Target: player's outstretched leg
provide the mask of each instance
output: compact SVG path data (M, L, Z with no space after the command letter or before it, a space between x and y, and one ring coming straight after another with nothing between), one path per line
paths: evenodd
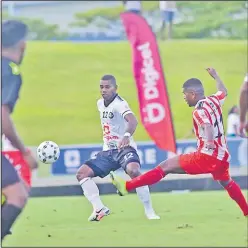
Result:
M237 203L239 207L242 211L244 215L248 217L248 204L239 186L235 181L230 178L229 180L220 180L219 182L222 186L228 193L231 198L232 199Z
M160 219L160 218L155 212L153 208L149 188L148 186L141 186L143 187L136 188L136 191L138 196L144 207L145 213L147 218L151 220ZM141 175L140 168L140 164L137 162L131 162L127 164L126 168L126 172L131 178L135 178Z
M95 175L92 169L87 166L89 165L82 165L79 169L76 176L79 183L84 193L84 195L91 204L92 204L93 208L93 212L88 219L90 221L100 221L103 217L108 215L110 214L110 210L106 207L105 207L100 198L99 191L99 190L96 184L92 179Z
M174 157L160 163L157 167L129 181L126 181L121 178L117 176L112 171L110 174L112 181L113 185L116 187L120 194L124 196L125 195L130 191L135 189L146 185L150 185L154 184L158 182L162 179L168 174L173 173L183 174L185 173L182 169L179 163L179 156Z

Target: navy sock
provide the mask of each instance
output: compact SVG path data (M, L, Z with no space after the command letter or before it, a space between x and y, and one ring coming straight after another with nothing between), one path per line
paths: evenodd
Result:
M14 223L15 221L22 211L22 208L17 207L11 204L5 203L2 208L1 218L2 223L1 224L2 228L1 233L1 240L3 240L6 235L10 234L10 229Z

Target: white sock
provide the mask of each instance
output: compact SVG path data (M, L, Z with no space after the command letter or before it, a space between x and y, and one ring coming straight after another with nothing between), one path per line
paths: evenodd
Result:
M149 189L149 187L147 186L141 186L143 187L136 188L136 190L137 194L144 206L145 211L148 212L153 211L152 203L150 194Z
M81 186L84 193L84 195L92 205L94 210L94 211L98 211L102 209L104 206L100 198L99 194L99 190L95 182L90 178L83 178L79 183Z

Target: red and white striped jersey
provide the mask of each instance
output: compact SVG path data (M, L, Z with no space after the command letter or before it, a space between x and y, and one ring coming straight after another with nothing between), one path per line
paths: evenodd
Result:
M225 100L226 96L224 92L219 91L216 93L206 98L201 100L197 103L193 112L193 121L195 134L197 138L197 150L202 153L213 156L219 160L224 161L229 161L231 157L228 151L224 130L222 112L221 106L222 106ZM209 124L213 125L214 129L214 141L216 148L213 150L206 150L205 145L206 140L205 133L203 128L203 124Z

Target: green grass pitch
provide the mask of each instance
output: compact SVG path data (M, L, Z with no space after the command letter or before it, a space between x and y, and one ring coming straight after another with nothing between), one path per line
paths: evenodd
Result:
M3 243L3 247L26 247L30 246L34 247L38 246L63 247L89 246L108 247L126 246L155 247L161 246L166 247L180 246L189 247L247 247L247 220L241 213L239 209L223 190L216 192L197 192L186 194L156 193L152 194L153 204L157 212L161 216L161 220L147 220L144 216L143 208L136 194L132 194L121 198L117 195L106 195L102 196L103 202L112 210L112 214L104 218L99 222L92 223L87 221L88 216L90 215L92 210L90 205L84 197L65 197L43 198L31 198L23 213L14 226L12 236L8 236Z
M120 95L126 98L134 112L139 117L136 88L132 74L131 51L128 42L106 43L68 43L29 42L27 52L22 68L24 83L16 110L13 116L18 130L26 144L34 146L45 140L52 140L60 144L100 143L102 139L98 112L96 106L96 101L99 97L99 79L106 73L114 74L118 81ZM215 67L226 84L229 92L228 98L224 107L224 119L226 119L228 109L238 102L239 89L245 75L247 66L247 47L245 41L201 40L176 40L172 42L159 42L165 75L168 82L168 88L177 138L183 138L192 128L191 109L185 104L181 91L181 84L190 77L199 77L204 83L207 95L216 92L215 83L203 68L210 66ZM143 127L140 122L134 138L140 141L149 139Z

